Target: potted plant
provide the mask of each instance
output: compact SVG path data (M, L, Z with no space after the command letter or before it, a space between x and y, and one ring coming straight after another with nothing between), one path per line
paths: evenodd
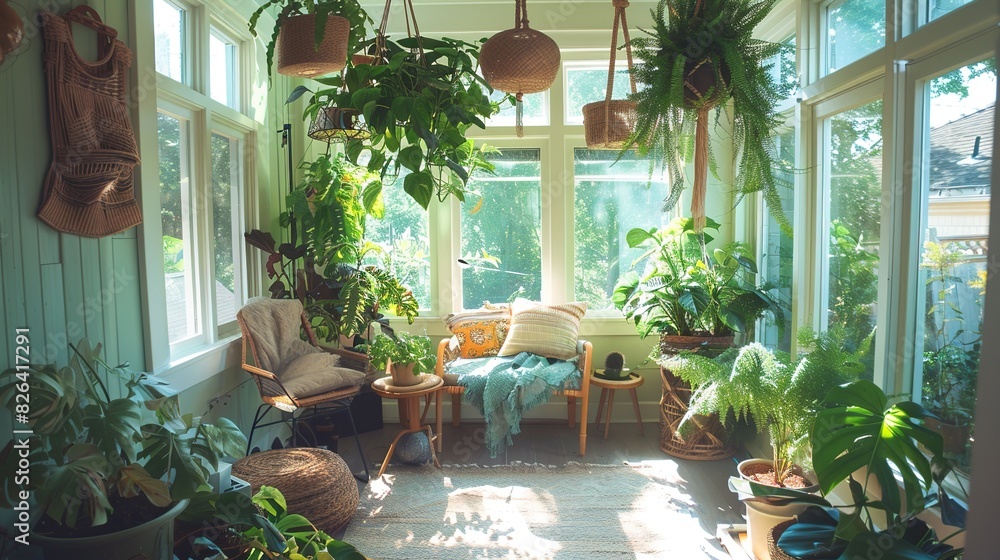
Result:
M709 357L718 355L733 345L735 333L748 331L756 320L770 312L782 327L784 317L777 300L770 295L766 286L756 286L755 279L757 269L749 247L741 243L732 243L708 253L706 245L714 240L710 232L718 230L720 224L708 218L701 233L696 232L692 218L675 218L666 228L633 229L625 235L629 246L646 250L633 263L633 268L619 279L612 297L613 303L636 328L641 338L655 332L661 335L656 357L673 355L683 350L694 350ZM726 431L716 415L696 420L700 427L683 438L678 437L676 429L686 414L691 387L678 378L668 368L660 367L663 390L661 402L661 450L675 457L700 460L721 459L732 455L736 449L728 444Z
M718 414L724 417L731 411L737 419L751 420L758 433L767 433L772 451L772 460L752 459L739 463L738 468L741 477L763 484L816 491L815 482L809 480L795 458L805 459L809 433L816 410L829 389L857 378L864 368L856 357L844 351L839 337L831 334L814 335L810 330L803 330L799 336L800 346L810 350L793 365L787 353L771 351L756 342L713 359L691 353L684 353L661 361L662 365L696 389L690 399L689 408L679 427L682 434L692 419L700 415ZM755 554L763 558L767 549L766 537L771 527L791 517L804 508L757 501L747 501L748 535Z
M366 346L366 351L373 366L382 371L389 366L394 386L407 386L414 385L420 382L420 374L434 372L436 363L436 355L433 351L429 337L421 335L410 335L406 333L400 332L393 335L383 334L377 335L371 343Z
M296 298L301 301L318 335L329 341L366 334L371 323L385 320L378 310L389 309L412 324L418 312L418 304L412 293L383 267L377 264L381 248L364 240L365 221L368 216L381 217L381 182L369 173L337 156L322 155L312 162L303 163L304 179L286 198L288 211L281 214L280 223L290 231L291 242L278 244L270 233L254 230L244 236L250 244L269 255L266 265L268 277L274 281L268 289L274 298Z
M872 557L869 552L876 551L880 558L905 558L909 560L951 559L961 557L962 550L945 543L965 529L965 510L944 488L943 481L952 471L952 465L944 456L941 437L924 424L933 414L910 400L889 405L889 397L871 381L861 380L832 389L824 400L811 432L814 466L823 498L790 491L754 486L754 493L771 499L811 504L797 519L775 527L772 532L772 558L817 558L816 553L821 550L830 558ZM943 524L956 529L942 539L918 516L928 509L936 510ZM847 484L847 500L832 498L834 490L843 483Z
M267 0L253 13L248 24L250 33L256 38L259 18L270 6L280 6L274 29L266 46L266 65L270 76L275 50L279 53L278 72L293 76L312 77L339 71L346 66L348 53L356 52L365 36L365 25L373 22L357 0Z
M646 250L633 264L645 263L643 271L631 270L619 279L613 294L613 303L636 328L642 338L655 331L683 350L711 345L720 350L731 346L734 334L748 331L756 320L771 312L777 321L783 320L777 300L771 296L766 286L755 285L757 270L750 246L735 241L709 253L706 247L714 238L708 231L696 232L693 218L674 218L666 228L631 229L626 236L629 247ZM720 224L706 217L705 230L717 231Z
M953 244L926 241L921 267L929 272L926 281L928 307L926 313L926 332L924 338L922 404L937 416L926 424L943 436L945 453L963 454L969 441L975 398L976 379L979 366L979 337L965 327L965 319L959 290L967 288L961 277L956 275L956 269L964 260L961 252Z
M177 397L163 381L144 373L130 371L127 364L111 367L100 357L101 345L92 346L84 338L73 350L68 366L38 365L4 371L0 400L13 406L19 395L31 394L31 405L27 423L31 429L30 479L21 482L15 478L19 454L12 439L0 454L5 507L13 507L17 488L32 491L39 514L31 533L31 542L41 546L49 558L89 558L130 559L141 552L153 558L172 558L172 520L182 512L189 501L207 488L210 473L217 469L220 457L241 457L247 441L238 428L224 417L212 425L179 410ZM155 419L143 423L143 410L155 413ZM121 387L109 387L108 380L121 380Z
M774 219L789 233L792 228L783 212L773 171L776 167L776 152L771 136L780 123L775 107L781 96L767 60L780 52L782 45L754 39L754 29L770 11L776 0L661 0L653 13L654 25L647 35L631 40L638 62L632 70L633 78L646 86L628 98L636 103L637 125L622 150L635 149L663 160L670 176L671 190L663 209L668 212L676 204L685 185L684 165L694 158L692 209L696 229L700 230L704 214L705 189L712 156L708 139L710 111L715 108L715 127L731 130L735 161L733 191L739 196L761 191ZM720 125L725 111L733 123Z
M493 91L477 73L481 40L473 43L448 38L406 37L397 42L382 38L376 61L349 66L343 75L317 81L329 88L314 92L306 109L306 118L313 117L324 107L335 107L350 114L362 116L369 135L368 139L354 138L347 142L345 152L351 162L361 165L367 156L367 168L385 177L395 177L403 168L408 171L403 186L404 190L425 209L434 195L441 201L451 194L463 201L468 178L477 170L493 171L493 165L485 158L493 149L484 145L478 146L466 135L471 127L485 128L485 120L499 111L499 104L491 102L488 96ZM309 90L303 88L293 91L290 101Z

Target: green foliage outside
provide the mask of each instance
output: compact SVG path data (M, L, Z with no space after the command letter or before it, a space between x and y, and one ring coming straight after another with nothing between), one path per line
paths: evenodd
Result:
M471 266L462 270L463 282L463 304L465 308L479 308L484 301L496 302L513 301L517 296L537 300L541 297L541 213L540 155L537 149L505 149L502 153L492 154L488 157L496 169L496 178L473 179L470 183L470 193L461 206L461 254Z

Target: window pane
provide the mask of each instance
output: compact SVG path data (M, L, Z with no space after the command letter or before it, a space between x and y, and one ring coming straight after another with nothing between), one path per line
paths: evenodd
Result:
M495 176L479 176L470 181L470 191L461 207L461 253L468 266L463 269L463 308L479 308L484 301L497 302L513 301L517 296L539 301L541 292L540 211L541 172L540 149L504 149L502 154L492 154L489 159L496 165Z
M431 281L429 229L428 213L411 197L401 188L407 171L404 168L394 181L384 183L382 193L385 212L383 219L366 218L365 235L366 239L381 246L389 258L389 271L405 286L411 290L421 309L425 310L430 308L430 291Z
M583 67L567 67L565 72L566 88L566 109L565 124L583 124L582 107L588 103L605 100L607 90L608 67L606 62L603 66ZM616 67L612 99L626 99L631 92L629 73L626 66Z
M829 137L825 164L829 170L828 185L831 227L828 276L827 327L842 332L846 349L853 351L869 348L862 359L870 379L874 371L873 345L867 344L876 324L881 203L881 139L882 101L878 100L859 108L839 114L828 120Z
M649 183L649 161L637 157L634 151L629 151L616 163L618 152L605 150L591 150L580 148L574 151L574 190L575 300L587 302L589 311L612 309L611 296L618 278L626 271L631 269L633 261L642 254L641 250L628 248L626 233L633 228L663 227L672 217L660 210L667 195L667 184L660 181Z
M201 328L196 310L200 308L195 295L196 259L190 198L190 155L188 122L158 112L159 162L159 173L166 301L169 343L174 343L200 334Z
M927 10L926 19L928 23L958 8L971 2L973 0L927 0L926 5Z
M523 95L522 121L524 126L544 126L549 124L547 92ZM505 101L504 102L499 113L488 119L486 123L488 127L503 126L516 126L516 107ZM499 102L504 99L505 94L496 89L489 97L492 102Z
M185 57L186 12L175 5L165 0L154 0L155 64L157 72L167 76L179 82L184 82Z
M925 166L927 188L923 189L927 218L921 241L920 286L924 287L923 304L915 326L915 336L922 341L922 359L917 366L923 404L953 428L942 429L946 450L959 467L967 470L970 465L970 450L981 342L991 187L991 159L996 93L995 65L992 60L962 68L933 80L930 85L928 145L923 148L930 165Z
M239 189L242 183L241 174L240 141L213 132L211 141L212 147L212 202L213 206L214 288L217 325L222 325L235 321L237 309L241 302L235 270L238 270L236 255L234 255L234 232L239 228L238 208L234 208L233 189Z
M792 239L787 232L782 230L769 211L765 213L763 258L761 260L761 280L775 287L771 293L776 296L785 318L785 329L779 329L773 318L765 318L759 341L770 348L785 351L791 351L793 247ZM790 224L794 219L794 191L795 147L795 130L791 129L774 138L778 154L778 165L774 172L779 188L783 213Z
M827 14L827 73L832 72L875 51L884 46L886 29L884 0L846 0L829 6Z
M237 47L232 41L213 28L210 37L209 47L210 55L210 96L218 102L238 110L237 79Z
M782 50L776 55L764 62L770 66L771 74L780 94L783 98L787 98L793 95L798 89L798 75L796 61L796 37L793 35L781 41Z

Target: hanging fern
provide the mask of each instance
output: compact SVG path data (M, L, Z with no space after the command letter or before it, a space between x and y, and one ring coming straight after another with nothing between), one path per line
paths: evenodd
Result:
M772 136L782 121L774 109L782 97L766 60L778 54L785 46L753 39L753 31L775 4L775 0L661 0L653 13L654 25L644 36L631 40L640 62L631 70L635 79L646 86L629 98L637 103L637 125L622 151L634 148L651 159L651 173L657 163L662 163L668 174L671 188L662 208L665 212L674 209L685 186L685 163L693 160L696 121L699 110L714 107L716 130L720 129L719 122L727 113L732 123L731 135L736 174L732 185L737 204L747 194L761 192L775 220L787 234L791 235L791 226L781 208L778 179L774 173L778 157ZM693 97L686 81L692 68L700 64L710 68L715 85L699 99ZM709 144L709 170L715 175L715 161Z

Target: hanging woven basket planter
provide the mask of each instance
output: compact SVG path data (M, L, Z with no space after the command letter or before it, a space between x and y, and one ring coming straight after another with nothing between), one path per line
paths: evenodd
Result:
M310 78L340 71L346 66L348 45L350 33L350 25L347 19L334 15L328 16L322 41L317 48L315 41L316 14L304 14L290 17L283 23L277 38L275 48L277 52L277 72L284 75Z
M362 139L367 138L371 135L364 124L358 111L351 109L343 109L336 107L327 107L320 110L310 125L307 134L314 139L337 143L343 143L355 138Z
M517 96L517 137L523 136L522 112L523 94L537 93L549 89L554 81L559 69L561 56L558 45L546 34L530 28L526 9L526 0L516 0L515 27L495 34L484 44L481 50L479 60L484 79L493 88Z
M633 62L631 46L625 11L629 4L628 0L613 0L615 14L613 26L607 87L605 100L586 104L583 108L585 138L587 147L593 149L621 149L636 128L636 102L627 100L612 100L615 72L618 31L620 25L622 31L626 50L632 95L636 93L636 84L632 74Z

